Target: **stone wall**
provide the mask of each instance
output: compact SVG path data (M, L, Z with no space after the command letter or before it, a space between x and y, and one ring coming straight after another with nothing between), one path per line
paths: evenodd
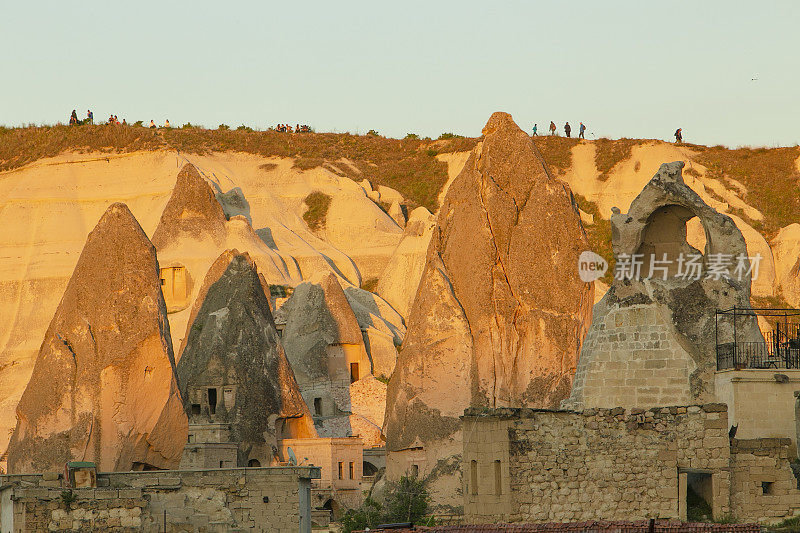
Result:
M615 307L596 319L584 340L581 355L581 363L578 367L573 385L571 397L562 404L565 408L576 409L599 407L610 408L617 406L645 407L656 405L687 405L691 403L690 378L697 366L692 357L681 345L674 327L656 307L649 305L633 305L629 307Z
M742 439L765 438L789 438L795 448L797 443L797 430L795 420L795 392L800 390L800 370L788 369L758 369L732 370L717 371L715 375L715 389L718 401L726 403L729 407L729 424L737 426L736 437Z
M466 523L488 523L501 521L558 522L581 520L634 520L646 518L686 518L687 484L704 493L717 519L733 514L740 520L775 520L793 515L800 504L800 495L788 464L789 440L781 441L777 447L768 438L756 441L758 454L748 451L751 444L737 444L732 450L728 434L727 409L724 404L707 404L700 406L666 407L648 409L588 409L582 412L521 409L468 409L463 416L463 488ZM755 494L756 484L774 479L770 495Z
M2 510L0 516L2 531L24 532L29 531L135 531L162 532L166 517L166 531L230 531L311 532L310 479L319 477L319 469L311 467L274 467L270 468L245 468L181 471L126 472L98 474L98 488L65 490L61 486L61 474L0 476ZM13 524L8 523L9 516L13 516Z
M768 522L783 518L789 515L800 514L800 491L798 491L798 480L792 472L790 463L794 450L790 439L750 439L746 440L734 439L731 442L731 506L737 515L746 516L762 522Z

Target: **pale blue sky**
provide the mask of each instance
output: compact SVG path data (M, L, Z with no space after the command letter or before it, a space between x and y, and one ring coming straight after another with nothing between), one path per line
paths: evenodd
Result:
M435 137L446 130L475 137L493 110L507 110L526 131L537 121L542 132L550 121L588 124L589 136L670 138L677 127L683 127L685 141L707 144L748 145L793 145L799 142L798 113L800 86L800 1L541 1L322 1L132 2L2 1L0 8L0 124L65 122L74 107L82 118L90 107L98 121L113 113L130 121L169 118L174 126L189 121L210 127L245 124L263 129L278 122L308 123L320 131L366 132L370 127L394 138L412 132Z

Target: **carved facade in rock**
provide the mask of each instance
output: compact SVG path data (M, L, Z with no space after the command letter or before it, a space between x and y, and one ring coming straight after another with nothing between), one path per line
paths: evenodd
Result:
M212 444L235 443L238 448L237 464L227 466L269 465L278 454L278 439L316 437L311 418L300 394L294 375L281 347L269 305L268 288L248 255L229 250L220 256L209 271L192 314L189 332L177 369L177 373L189 420L189 448Z
M715 322L715 311L736 307L743 309L749 308L751 275L745 240L733 220L711 208L682 180L682 161L663 165L633 202L627 215L616 210L611 219L614 253L617 263L617 278L594 310L593 322L584 342L571 396L563 405L570 408L609 407L649 407L655 405L683 405L715 401L716 337L724 338L733 328L732 319L722 317ZM686 222L698 216L705 232L705 248L701 251L687 244ZM754 318L738 317L737 323L739 341L763 341ZM728 268L728 275L717 275L718 266L724 259Z

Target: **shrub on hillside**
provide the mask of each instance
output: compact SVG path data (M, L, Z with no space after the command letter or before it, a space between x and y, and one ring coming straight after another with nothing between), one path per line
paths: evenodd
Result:
M303 200L307 207L307 211L303 214L303 218L306 222L311 230L317 230L324 227L326 215L331 202L331 197L324 193L317 191L313 191Z
M372 129L370 129L367 133L367 135L374 136L379 136L379 134L376 130Z
M429 494L423 481L416 477L404 476L397 481L387 483L385 502L383 505L371 498L367 498L360 508L347 510L342 518L343 533L350 533L355 530L362 530L368 527L373 528L380 524L410 522L416 524L424 523L431 526L432 519L424 520L428 509Z
M407 136L406 134L405 139L409 139L414 140L419 139L419 138L418 134L412 133L407 133Z
M237 126L237 131L241 131L251 132L255 131L251 128L242 124L238 128Z
M460 138L464 138L461 136L453 133L447 132L445 132L440 135L437 140L446 140Z
M218 130L229 130L230 128L229 126L223 123L218 126Z

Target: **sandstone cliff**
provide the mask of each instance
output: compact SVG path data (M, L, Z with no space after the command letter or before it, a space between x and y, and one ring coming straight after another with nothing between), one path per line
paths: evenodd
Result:
M554 407L569 394L581 342L591 317L592 287L577 278L578 255L588 246L569 188L560 181L548 177L529 137L504 113L494 113L484 129L485 140L474 149L459 176L452 182L439 213L417 295L410 313L407 336L387 392L385 431L390 458L387 466L390 476L399 474L411 465L394 452L421 448L440 475L449 457L458 453L456 433L460 425L458 418L466 406L511 406Z
M89 236L65 292L47 331L36 361L31 379L17 407L17 425L9 445L8 458L10 471L16 473L58 470L69 460L95 461L101 471L129 470L151 466L162 468L176 467L186 438L187 423L174 377L174 362L165 305L159 284L159 272L155 249L127 207L118 203L110 206Z
M212 422L230 424L232 442L239 442L239 466L246 466L251 458L267 466L277 449L276 438L316 437L310 414L300 394L294 375L281 347L266 294L268 290L250 257L233 250L222 254L210 269L192 314L190 330L182 356L177 366L177 372L190 423L205 423Z

